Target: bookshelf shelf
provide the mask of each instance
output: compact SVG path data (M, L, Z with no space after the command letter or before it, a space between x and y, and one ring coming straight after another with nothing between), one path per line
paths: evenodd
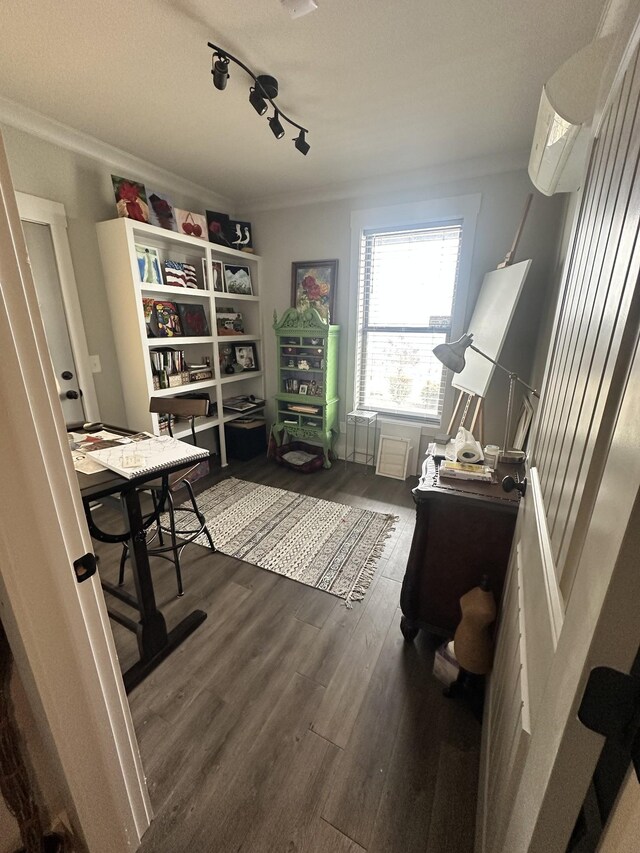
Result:
M234 345L252 343L260 366L263 362L263 334L260 295L260 257L121 217L97 224L97 232L116 347L126 414L126 426L137 431L160 432L158 415L148 412L150 396L169 397L192 392L208 392L212 404L222 411L222 385L227 396L243 393L264 399L264 375L262 370L225 374L223 356L229 362L235 359ZM148 337L142 298L158 302L185 303L202 306L212 334L205 336ZM198 288L141 282L137 246L155 250L164 280L164 262L170 260L194 266ZM253 296L210 290L212 262L250 267ZM176 372L181 361L190 364L210 363L213 378L186 384L154 389L154 373L163 383L169 381L169 373ZM200 419L196 424L196 432L212 433L210 449L218 452L222 466L228 464L223 424L228 420L226 415ZM232 309L242 314L245 334L221 337L217 332L216 307ZM179 353L160 364L156 355L152 368L151 349L170 348ZM173 429L175 437L189 438L191 431L189 425L179 422Z

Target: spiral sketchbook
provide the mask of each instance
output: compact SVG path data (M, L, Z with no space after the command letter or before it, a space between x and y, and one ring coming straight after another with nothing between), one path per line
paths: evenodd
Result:
M89 451L85 454L121 476L130 479L149 473L160 472L165 468L181 462L195 462L209 456L209 451L168 436L154 436L141 440L137 440Z

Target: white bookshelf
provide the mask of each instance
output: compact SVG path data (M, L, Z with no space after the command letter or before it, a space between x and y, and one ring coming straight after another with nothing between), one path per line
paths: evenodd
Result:
M98 223L97 231L126 411L127 428L159 434L158 415L148 412L150 396L172 396L194 391L207 391L217 408L216 416L196 419L195 432L215 431L222 466L227 464L223 425L242 415L223 411L223 399L242 394L264 399L263 320L260 299L260 257L128 219L121 218ZM147 337L142 298L203 305L211 335L198 337ZM169 347L184 351L188 363L197 364L209 357L213 378L168 388L154 388L150 350L156 347ZM192 264L196 270L198 289L144 283L140 281L135 245L143 245L157 250L164 279L163 261L174 260ZM231 294L210 289L211 261L250 267L253 295ZM226 374L221 363L221 349L250 342L255 344L260 370ZM236 310L243 315L245 334L220 336L217 331L216 311L218 307ZM191 434L189 425L180 423L174 429L175 437L188 438Z

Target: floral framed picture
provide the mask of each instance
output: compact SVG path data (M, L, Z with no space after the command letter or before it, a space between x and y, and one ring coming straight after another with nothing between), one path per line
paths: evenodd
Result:
M246 344L238 345L233 346L235 362L245 371L255 371L259 370L257 354L257 349L255 343L250 343Z
M334 309L338 270L338 260L329 260L298 262L292 262L292 305L299 310L314 308L325 322L329 322L335 318Z

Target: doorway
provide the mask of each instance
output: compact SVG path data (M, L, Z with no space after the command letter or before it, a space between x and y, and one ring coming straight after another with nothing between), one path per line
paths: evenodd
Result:
M67 233L66 213L63 204L16 192L19 211L47 341L55 376L57 393L67 426L100 419L73 267Z

